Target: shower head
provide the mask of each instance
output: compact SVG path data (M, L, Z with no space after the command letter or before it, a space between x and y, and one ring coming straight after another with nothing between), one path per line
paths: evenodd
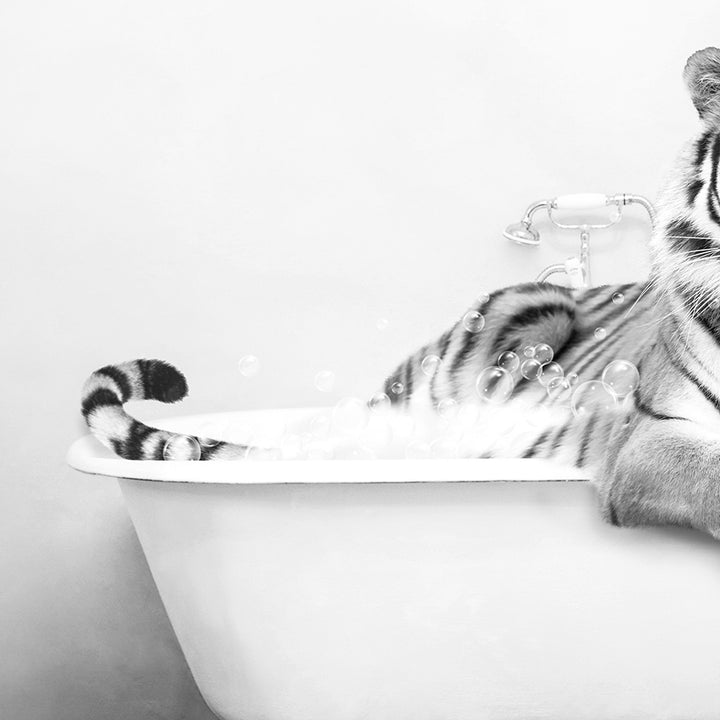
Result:
M504 237L519 244L528 245L538 245L540 242L540 237L538 231L531 227L530 223L524 220L517 223L514 223L508 226L503 233Z
M551 201L547 200L539 200L529 206L520 222L509 225L502 234L507 239L523 245L537 246L540 242L540 233L531 226L534 214L539 210L550 206Z

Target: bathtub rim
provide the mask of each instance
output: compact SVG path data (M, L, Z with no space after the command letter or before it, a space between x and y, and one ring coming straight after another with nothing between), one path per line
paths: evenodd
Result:
M357 484L483 482L588 482L591 476L578 468L542 459L428 459L330 460L228 461L201 462L189 461L127 460L114 456L91 435L87 434L74 441L67 452L66 461L73 469L87 474L151 482L252 485L287 484ZM323 408L279 408L268 410L254 410L238 412L194 414L154 420L152 425L173 431L187 432L187 424L197 424L222 417L266 417L276 413L299 418Z

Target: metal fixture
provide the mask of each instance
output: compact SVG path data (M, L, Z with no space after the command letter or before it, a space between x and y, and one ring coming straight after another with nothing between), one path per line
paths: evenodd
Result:
M622 220L622 208L627 205L638 204L645 208L654 227L656 215L653 205L648 199L640 195L622 193L613 195L607 195L599 193L582 193L559 196L551 199L536 201L528 207L521 221L508 226L503 233L504 237L519 244L535 246L540 245L540 234L533 224L534 217L537 211L545 209L552 224L562 230L580 230L580 255L569 258L564 262L551 265L544 269L536 278L536 282L546 282L549 277L557 273L565 273L569 279L572 288L584 288L590 286L590 268L589 263L590 243L590 230L609 228ZM595 210L610 207L613 212L607 222L571 224L560 222L552 212L567 210L578 211Z

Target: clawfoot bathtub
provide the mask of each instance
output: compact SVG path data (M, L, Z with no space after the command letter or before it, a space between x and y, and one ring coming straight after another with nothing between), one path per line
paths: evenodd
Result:
M116 459L89 436L74 443L67 459L78 470L117 478L161 597L198 686L213 713L224 720L415 720L685 718L716 720L720 711L720 544L698 533L676 529L616 529L601 522L592 487L579 472L535 460L368 460L252 462L135 462ZM177 418L158 425L193 434L205 423L283 424L309 411L294 410Z

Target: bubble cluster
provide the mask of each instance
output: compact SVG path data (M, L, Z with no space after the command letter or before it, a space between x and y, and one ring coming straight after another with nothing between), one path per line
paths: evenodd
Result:
M441 437L433 440L429 445L431 457L441 459L450 459L457 458L459 454L459 445L452 438Z
M317 414L310 421L310 434L315 438L323 438L327 437L330 431L331 423L330 418L325 414Z
M477 311L473 310L466 312L462 319L462 324L466 331L473 333L481 332L485 325L485 319L483 315Z
M375 453L369 448L358 443L354 443L338 447L335 452L335 458L345 460L363 460L363 461L375 459Z
M394 433L392 424L387 416L379 415L372 415L362 432L360 437L360 441L362 445L375 451L384 451L392 442Z
M248 461L267 461L282 460L282 453L280 448L273 447L267 448L252 446L246 448L244 458Z
M315 375L314 382L316 389L322 392L331 392L335 382L335 374L329 370L322 370Z
M359 434L367 424L368 420L368 409L365 403L356 398L351 397L340 400L333 409L332 418L333 425L341 434L354 435Z
M293 433L285 433L280 441L280 451L282 459L291 460L301 459L305 455L306 449L306 438L299 434Z
M201 447L199 442L194 437L185 435L172 435L165 443L163 450L163 459L171 461L196 461L200 459L201 455Z
M412 440L405 446L405 457L408 459L428 459L431 455L431 449L429 443L418 440Z
M253 377L260 371L260 363L258 358L253 355L245 355L238 360L238 370L243 377Z
M492 404L501 404L510 397L514 387L514 382L511 374L506 369L495 366L486 368L478 375L476 382L476 390L478 395L482 400Z
M440 364L441 360L439 356L435 354L429 354L422 359L421 364L421 369L424 374L431 377L435 374Z
M306 458L309 460L328 460L332 459L333 455L332 449L329 448L320 443L312 443L308 445Z

